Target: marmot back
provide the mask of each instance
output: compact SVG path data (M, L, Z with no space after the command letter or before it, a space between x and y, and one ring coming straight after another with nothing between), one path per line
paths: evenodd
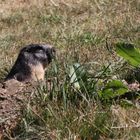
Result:
M25 81L33 80L35 81L39 80L43 80L45 75L45 69L47 66L52 60L55 54L55 49L50 45L43 45L35 44L31 44L26 46L20 51L20 52L18 56L16 61L11 70L5 79L5 80L14 79L15 79L22 82Z

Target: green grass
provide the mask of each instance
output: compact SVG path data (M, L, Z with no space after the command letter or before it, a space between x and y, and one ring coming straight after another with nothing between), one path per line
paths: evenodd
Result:
M30 140L34 139L41 140L60 140L64 139L73 140L90 140L119 139L138 140L140 135L139 126L140 122L139 115L139 109L137 105L138 100L130 101L122 99L115 100L111 99L104 100L99 94L100 92L104 92L108 82L114 80L112 79L122 80L125 72L132 68L122 60L122 58L118 57L114 51L116 42L127 42L139 46L139 33L140 29L139 22L139 12L140 12L138 0L108 1L104 0L100 1L94 0L69 1L47 0L43 0L39 3L32 1L19 2L15 0L13 4L7 0L2 2L2 10L5 11L0 13L0 54L0 79L2 80L10 69L16 58L20 49L26 44L35 43L49 43L55 46L57 53L56 60L48 67L46 74L46 78L51 80L52 89L50 91L48 86L41 85L34 94L35 99L28 102L23 112L22 122L20 123L18 128L13 135L14 139L25 140ZM71 67L78 63L81 66L76 70L76 74L78 81L72 80L73 74L70 74ZM116 89L111 86L109 90L116 92Z

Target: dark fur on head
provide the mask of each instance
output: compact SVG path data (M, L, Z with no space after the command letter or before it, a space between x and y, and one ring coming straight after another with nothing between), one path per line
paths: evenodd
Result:
M21 50L15 63L12 68L10 72L7 76L5 80L14 79L18 80L19 81L26 81L31 79L35 79L33 77L33 74L35 78L35 75L38 79L39 80L41 79L38 76L38 72L39 74L43 73L44 74L46 66L51 62L54 56L55 50L52 46L48 45L31 44L27 46L26 46L22 49Z

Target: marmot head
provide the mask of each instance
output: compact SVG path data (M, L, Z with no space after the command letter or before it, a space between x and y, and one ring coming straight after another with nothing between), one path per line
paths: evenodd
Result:
M52 60L55 56L55 51L54 47L53 47L50 45L43 45L35 44L31 44L23 48L20 52L19 57L26 59L26 62L35 65L33 64L41 63L45 69L46 67Z
M31 79L36 80L43 80L45 73L45 69L47 66L52 60L55 56L55 48L50 45L43 45L35 44L31 44L26 46L22 49L21 50L15 63L10 72L6 78L6 80L13 79L15 79L19 81L26 81Z

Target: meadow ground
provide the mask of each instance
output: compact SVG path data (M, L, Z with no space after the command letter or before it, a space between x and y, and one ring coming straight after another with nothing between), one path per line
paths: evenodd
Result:
M140 2L137 0L82 0L11 0L0 0L0 79L2 80L10 69L16 58L19 51L24 45L32 43L48 43L53 45L56 47L57 53L56 59L47 70L45 77L51 79L53 86L52 91L47 91L47 87L40 87L36 93L36 98L34 101L28 102L24 112L24 116L18 130L11 136L7 136L11 139L13 138L20 140L48 140L62 139L69 140L100 140L111 139L134 140L138 140L140 136L140 112L138 102L124 99L107 101L98 97L108 82L113 79L123 79L126 69L131 67L122 60L115 52L115 43L120 42L127 42L140 46ZM72 66L76 64L85 69L88 74L83 80L80 74L80 82L72 83L69 71L73 70Z

